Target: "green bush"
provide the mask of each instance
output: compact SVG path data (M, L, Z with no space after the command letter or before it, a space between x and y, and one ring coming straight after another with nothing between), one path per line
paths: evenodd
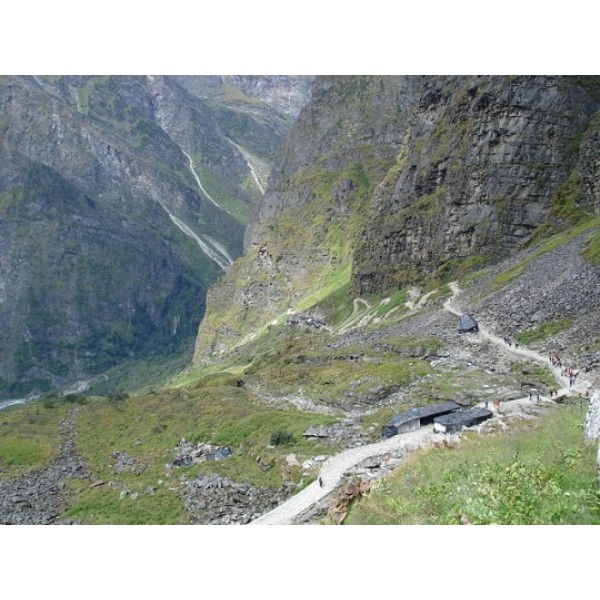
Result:
M64 397L64 401L68 403L75 404L84 405L89 404L90 400L87 396L80 394L68 394Z
M55 407L57 399L56 396L48 395L50 396L45 396L42 401L44 407L48 409L51 409Z
M589 518L594 521L598 519L599 490L593 488L565 489L562 472L563 468L572 469L576 466L581 455L572 451L562 452L557 462L565 463L545 465L537 461L528 464L517 460L506 466L496 463L486 464L480 472L470 475L464 485L468 492L463 498L462 504L457 504L473 524L495 523L512 524L563 524L583 517L584 522ZM456 491L462 492L460 485Z
M270 445L274 446L283 445L288 445L293 444L295 440L293 435L289 431L285 430L276 430L271 433L270 440Z
M464 519L473 524L600 524L600 489L597 483L596 446L584 442L582 432L586 405L559 408L534 422L522 422L503 435L465 435L458 447L441 449L431 448L416 453L399 469L368 495L352 506L346 522L352 524L459 524Z
M129 394L126 393L118 390L110 393L109 393L107 397L110 402L121 402L129 398Z

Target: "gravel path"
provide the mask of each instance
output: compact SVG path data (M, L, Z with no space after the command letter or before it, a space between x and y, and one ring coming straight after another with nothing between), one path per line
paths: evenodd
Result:
M493 334L479 323L479 335L493 343L507 355L520 356L524 358L530 359L542 364L551 370L556 380L562 384L564 388L558 392L563 394L575 392L583 394L591 388L591 383L579 375L576 382L573 386L569 387L569 378L561 375L561 369L551 364L547 356L521 346L517 347L513 344L509 346L502 338ZM445 309L455 315L459 316L464 313L454 304L461 291L456 282L451 282L449 286L454 294L443 304Z
M292 524L294 518L307 510L326 496L334 491L347 470L368 458L399 450L409 452L430 444L432 440L433 426L427 426L415 431L393 437L383 441L348 450L334 456L325 462L319 474L323 482L323 487L316 481L275 509L253 521L249 524L273 525L278 524Z

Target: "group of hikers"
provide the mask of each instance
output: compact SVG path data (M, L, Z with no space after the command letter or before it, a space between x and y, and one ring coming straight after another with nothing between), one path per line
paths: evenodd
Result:
M570 366L563 363L561 358L558 352L549 352L549 360L553 366L561 368L561 376L569 378L569 385L571 388L576 381L579 371Z
M513 342L510 337L504 337L503 339L504 343L508 345L510 347L512 347L513 343ZM515 349L516 348L518 348L519 344L516 342L514 342Z
M565 377L569 376L569 385L570 387L574 384L576 380L578 375L578 371L573 369L572 367L565 366L561 371L561 375Z
M553 366L558 367L562 367L562 360L558 352L554 352L550 351L549 354L549 360Z

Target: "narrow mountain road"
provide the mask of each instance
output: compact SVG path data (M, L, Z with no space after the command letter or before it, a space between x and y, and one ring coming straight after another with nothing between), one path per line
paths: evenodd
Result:
M427 426L415 431L398 435L383 441L344 451L328 459L318 473L324 485L320 486L318 480L273 510L254 520L249 524L270 525L293 524L294 519L308 510L325 497L334 492L346 472L353 467L366 459L389 452L403 450L409 452L430 445L433 439L433 426ZM576 386L568 387L568 383L557 368L551 366L547 358L534 351L521 347L508 346L504 340L479 326L479 334L508 353L537 361L551 368L558 381L566 385L558 391L558 395L567 395L574 392L581 392L589 386L589 382L580 380ZM444 304L444 309L457 316L463 313L454 303L461 292L457 282L449 284L453 294ZM539 401L526 397L514 400L509 403L513 408L531 405L539 405Z
M432 440L433 426L427 426L415 431L395 436L380 442L350 449L333 456L324 463L320 471L319 476L323 483L322 488L317 480L275 509L253 521L249 524L273 525L278 524L292 524L295 517L301 514L335 490L346 471L366 459L393 451L404 450L408 452L430 444Z

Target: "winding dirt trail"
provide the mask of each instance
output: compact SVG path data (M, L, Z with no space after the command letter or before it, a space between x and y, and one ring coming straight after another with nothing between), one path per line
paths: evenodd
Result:
M319 473L323 486L316 481L275 509L254 520L249 524L276 525L293 524L294 520L336 489L345 473L350 469L366 459L393 451L403 450L408 453L432 443L433 426L427 426L415 431L398 435L383 441L344 451L328 459L323 465ZM563 389L559 390L558 395L566 395L576 392L580 393L590 384L582 379L572 387L568 387L568 380L560 375L560 370L549 365L549 360L537 352L521 347L508 346L503 340L479 325L479 334L509 354L531 359L551 367L556 379L564 385ZM459 317L463 313L454 303L461 292L456 282L449 284L453 294L444 304L444 309ZM539 404L535 400L525 397L511 401L510 405L514 408Z
M359 321L364 317L364 310L365 311L369 311L372 307L369 302L361 298L355 298L353 301L353 312L344 323L340 326L338 330L338 334L344 334L350 329L356 326ZM359 306L361 303L365 307L363 312L361 312Z
M574 392L581 393L585 392L590 386L590 383L579 375L576 382L573 386L569 386L569 378L561 375L561 369L551 364L547 356L521 346L517 347L513 344L509 346L502 338L492 333L486 328L479 323L479 335L483 338L488 340L498 347L506 354L517 356L533 360L551 369L556 380L563 385L562 393L570 393ZM455 305L456 299L461 295L461 290L456 282L451 282L449 286L454 294L443 304L445 309L458 317L465 312Z

